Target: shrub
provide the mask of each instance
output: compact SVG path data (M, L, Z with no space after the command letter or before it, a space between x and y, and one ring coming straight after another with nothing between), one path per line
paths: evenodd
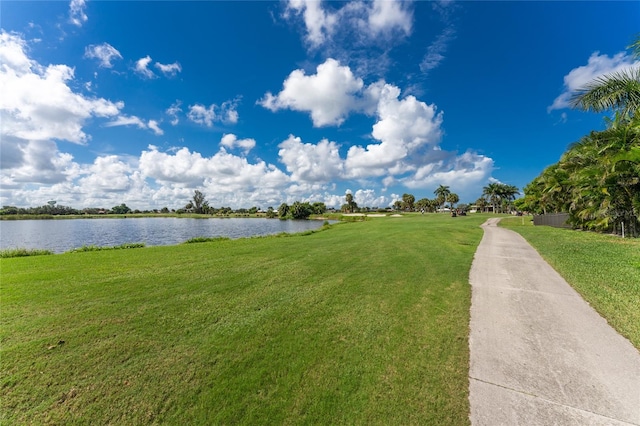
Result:
M228 237L194 237L184 242L184 244L195 243L211 242L222 241L226 241L231 239Z
M79 248L75 248L68 251L69 253L82 252L97 251L108 250L123 249L142 248L147 245L144 243L126 243L116 246L106 247L102 247L93 245L87 246L83 246Z
M37 249L14 248L16 249L8 249L0 250L0 258L26 257L27 256L50 255L54 254L51 250Z

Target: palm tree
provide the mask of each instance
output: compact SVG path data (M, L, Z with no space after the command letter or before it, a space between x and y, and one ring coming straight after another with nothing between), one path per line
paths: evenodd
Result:
M480 197L475 201L475 205L479 208L480 211L485 212L485 209L487 205L487 199L483 196L481 197Z
M345 197L346 205L347 208L350 213L353 213L357 208L357 203L354 201L353 196L351 193L347 193Z
M289 208L288 204L284 203L283 203L279 206L278 211L278 216L281 218L285 218L289 213L290 208Z
M640 67L622 70L618 72L605 75L597 78L576 92L571 100L572 107L581 109L587 111L601 112L611 109L620 111L623 117L630 118L637 115L640 108Z
M459 201L459 197L458 195L454 193L451 193L447 196L446 201L450 203L450 209L453 210L455 203L456 205Z
M438 206L440 209L445 202L447 197L451 192L448 186L443 185L439 185L439 186L434 192L437 198L436 199L438 203Z
M496 213L496 208L500 200L500 184L496 182L493 182L484 187L483 188L483 195L487 197L492 207L493 213Z
M403 208L404 210L413 211L414 209L415 197L411 194L404 193L402 197L402 202Z
M519 190L515 185L502 184L500 195L502 199L506 204L509 212L511 208L512 203L515 199L517 194L520 194Z

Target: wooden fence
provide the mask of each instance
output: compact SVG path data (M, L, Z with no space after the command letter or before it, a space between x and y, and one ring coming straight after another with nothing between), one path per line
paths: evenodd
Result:
M554 214L533 215L534 226L543 225L555 227L560 228L572 228L567 222L569 215L568 213L552 213Z

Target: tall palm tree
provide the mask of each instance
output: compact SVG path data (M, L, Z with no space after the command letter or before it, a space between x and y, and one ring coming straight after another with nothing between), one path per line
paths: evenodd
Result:
M450 203L450 209L453 210L455 203L456 205L459 201L459 197L458 195L454 193L451 193L447 196L446 201Z
M402 201L403 207L404 210L413 211L414 209L415 197L414 195L405 193L402 197Z
M448 186L443 185L439 185L439 186L434 192L437 198L438 205L441 209L442 206L445 202L447 197L451 192Z
M500 200L500 184L496 182L493 182L484 187L483 188L483 195L487 197L492 206L493 213L496 213L496 208Z
M479 197L475 202L475 204L480 211L485 212L485 209L487 205L487 199L483 196L481 197Z
M517 194L520 194L519 190L515 185L502 184L500 194L502 200L506 203L508 210L511 211L511 207L512 203L515 199Z

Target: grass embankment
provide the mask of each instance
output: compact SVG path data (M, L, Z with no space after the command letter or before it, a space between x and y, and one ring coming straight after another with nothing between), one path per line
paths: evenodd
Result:
M619 333L628 338L635 347L640 349L640 239L623 239L616 236L554 228L546 226L533 226L528 218L510 218L501 220L501 225L520 233L542 256L555 269L576 289L589 304L605 318Z
M451 219L448 215L421 215L336 225L327 230L304 236L252 238L165 247L87 252L1 260L1 423L171 424L468 424L468 333L470 298L468 274L474 252L481 238L482 215Z

